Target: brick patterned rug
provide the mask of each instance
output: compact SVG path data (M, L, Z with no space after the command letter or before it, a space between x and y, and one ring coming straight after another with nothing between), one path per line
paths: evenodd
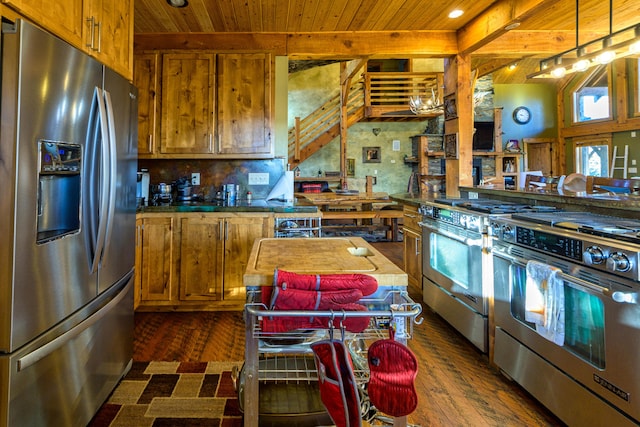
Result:
M231 371L234 366L241 367L242 362L134 362L130 371L117 387L90 423L89 427L143 426L156 427L189 427L193 426L238 427L242 426L242 417L236 392L232 383Z

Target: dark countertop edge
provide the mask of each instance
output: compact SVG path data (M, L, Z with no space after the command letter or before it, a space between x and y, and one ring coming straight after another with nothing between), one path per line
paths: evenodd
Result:
M314 213L318 212L318 207L311 205L289 205L285 206L281 205L253 206L248 205L232 206L225 206L207 205L202 205L150 206L136 209L136 213L180 213L199 212L222 213L258 213L262 212L273 213Z
M545 193L470 187L460 187L461 197L465 197L470 193L476 193L479 198L488 198L500 200L527 203L534 205L552 205L567 210L592 211L596 213L607 214L625 217L637 218L640 207L640 197L620 195L606 198L590 196L584 194L562 195L555 193ZM422 204L438 198L445 198L445 194L437 193L431 195L423 196L413 193L399 193L390 195L391 199L400 203L418 207Z

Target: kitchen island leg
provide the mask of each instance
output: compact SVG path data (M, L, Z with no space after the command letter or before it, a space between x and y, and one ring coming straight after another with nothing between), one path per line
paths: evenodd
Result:
M259 407L259 385L258 370L259 366L258 357L258 340L254 335L254 331L256 327L257 317L249 314L245 307L245 353L244 370L245 374L244 397L244 427L258 427Z

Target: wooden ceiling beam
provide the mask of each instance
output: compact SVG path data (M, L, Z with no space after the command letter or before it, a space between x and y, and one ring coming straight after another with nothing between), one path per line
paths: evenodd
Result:
M508 32L506 27L513 24L520 23L537 14L542 13L560 0L502 0L495 3L473 20L458 31L458 45L460 54L470 54Z
M507 33L476 50L473 54L474 56L481 55L494 56L492 55L509 56L522 56L525 51L529 55L547 56L554 55L575 48L575 31L511 31ZM581 32L581 35L590 40L598 39L606 34L599 32Z
M457 53L457 45L455 31L425 31L379 32L366 31L362 32L284 33L163 33L134 35L134 51L161 49L214 49L220 51L268 51L276 55L287 55L292 59L349 59L365 57L386 58L397 58L400 53L404 57L446 57Z
M276 33L154 33L148 33L144 34L135 34L134 39L134 51L161 49L165 50L176 49L213 49L217 51L260 52L270 52L276 55L286 55L287 38L286 34Z
M474 68L477 74L477 78L484 76L500 69L507 66L515 63L521 59L515 58L494 58L480 63Z
M368 56L378 58L397 58L400 53L404 57L444 57L456 54L457 50L457 44L455 32L449 31L402 31L398 32L382 31L366 32L334 32L312 33L292 33L288 35L287 52L290 57L300 59L349 58Z

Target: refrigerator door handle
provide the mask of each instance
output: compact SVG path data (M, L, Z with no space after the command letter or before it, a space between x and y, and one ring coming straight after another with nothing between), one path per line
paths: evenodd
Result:
M85 202L84 212L88 227L89 253L89 268L92 273L97 272L102 254L105 240L108 211L108 198L109 184L108 180L110 164L108 127L102 89L95 87L92 105L92 112L90 118L90 126L95 128L94 132L89 132L87 147L88 152L85 173L85 178L89 183L86 194L88 198ZM100 177L95 176L96 167L100 169ZM97 110L98 115L93 114ZM98 212L96 217L96 207Z
M105 90L103 94L105 105L106 120L108 132L108 142L103 145L107 148L108 154L108 163L109 167L105 174L108 175L107 181L108 185L108 192L104 195L107 199L107 211L104 243L102 248L101 263L105 262L107 252L110 245L113 223L115 212L116 192L117 170L117 164L116 149L117 151L115 124L115 116L113 110L113 105L110 93Z
M17 371L19 372L33 365L79 335L88 328L100 320L122 301L128 294L124 291L125 287L110 301L93 314L81 322L75 327L54 339L43 346L25 355L17 360ZM131 273L123 279L129 280Z

